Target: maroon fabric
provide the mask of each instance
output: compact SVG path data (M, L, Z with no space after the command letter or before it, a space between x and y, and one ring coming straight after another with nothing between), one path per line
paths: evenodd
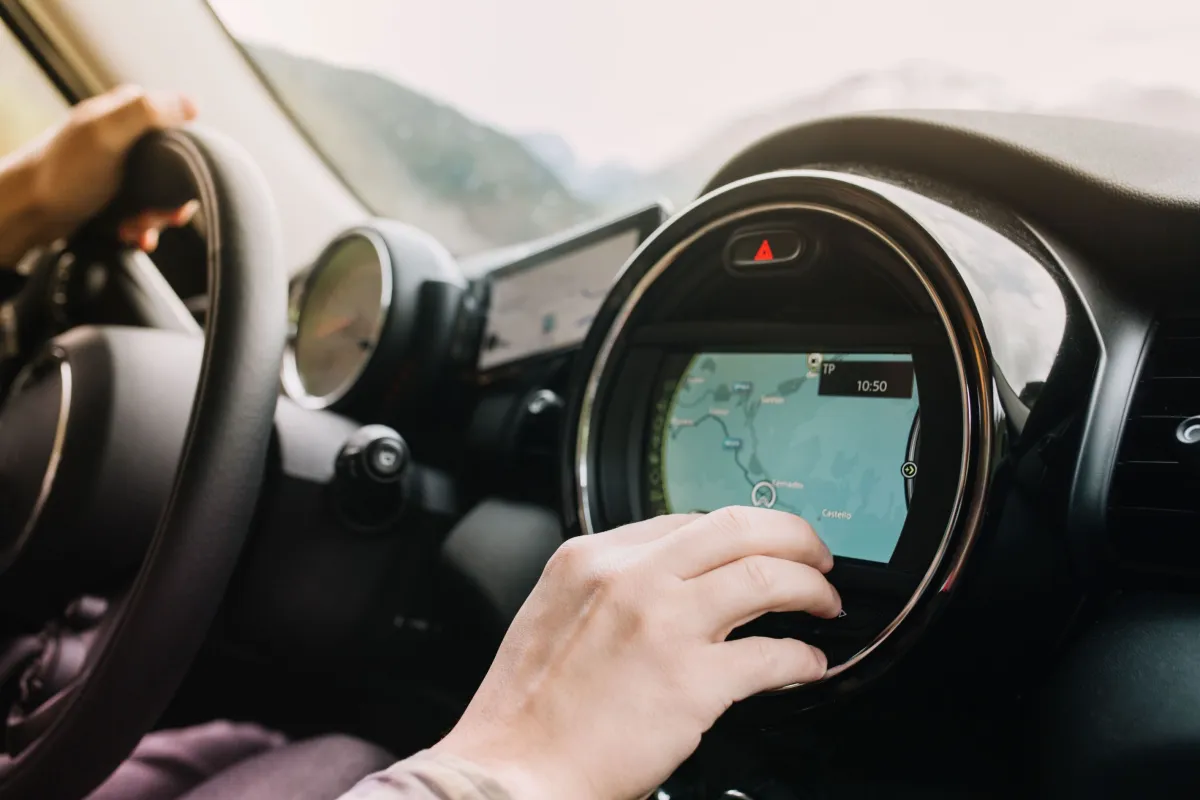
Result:
M252 724L217 721L183 729L156 731L145 736L133 753L87 800L172 800L219 773L247 759L287 744L283 735Z

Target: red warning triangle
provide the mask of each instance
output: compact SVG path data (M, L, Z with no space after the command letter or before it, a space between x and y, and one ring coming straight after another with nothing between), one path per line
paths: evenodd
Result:
M756 261L768 261L773 260L774 257L768 240L764 239L761 244L756 253L753 260Z

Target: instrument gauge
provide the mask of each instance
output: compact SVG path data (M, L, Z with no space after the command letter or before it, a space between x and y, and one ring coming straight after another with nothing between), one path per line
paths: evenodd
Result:
M327 247L306 278L294 314L294 331L285 360L283 376L284 387L291 398L307 408L331 407L351 392L378 347L384 331L392 299L393 269L387 246L375 232L364 229L354 229L342 235Z

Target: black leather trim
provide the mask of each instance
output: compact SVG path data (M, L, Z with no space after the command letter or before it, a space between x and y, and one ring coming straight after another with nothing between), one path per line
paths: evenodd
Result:
M1170 307L1193 306L1200 294L1200 238L1195 234L1200 220L1200 133L1101 120L1002 112L937 110L905 110L865 113L816 120L780 130L757 141L731 158L708 183L704 191L762 172L824 164L856 164L907 171L975 193L1005 205L1036 224L1039 229L1073 245L1124 295L1159 301Z
M1042 717L1036 726L1044 798L1102 800L1106 798L1194 798L1200 795L1200 600L1193 596L1143 592L1119 595L1108 600L1055 665L1040 699Z
M63 711L39 741L14 759L0 775L0 798L79 798L100 782L155 723L186 673L217 608L245 538L259 491L276 400L278 373L286 328L286 286L281 261L281 244L272 200L259 171L239 147L215 133L196 128L153 134L130 153L123 206L163 206L197 195L204 211L211 305L201 374L183 456L167 508L142 567L91 666L63 705Z

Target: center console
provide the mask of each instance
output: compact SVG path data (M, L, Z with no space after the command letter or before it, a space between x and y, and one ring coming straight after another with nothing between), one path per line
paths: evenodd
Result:
M799 515L810 523L836 555L830 578L843 599L845 614L829 621L797 613L769 613L731 634L803 639L825 650L831 667L820 682L782 687L736 704L705 736L699 752L660 789L659 799L897 796L900 784L974 785L1008 753L1017 719L991 706L991 694L951 692L948 687L1004 679L994 641L1021 635L1038 604L1021 596L1015 561L1046 546L1041 513L1013 513L1013 481L1044 481L1042 441L1061 439L1064 414L1088 386L1083 318L1071 303L1062 266L1037 231L1013 214L927 181L858 166L769 172L728 184L706 195L643 238L602 235L613 251L569 247L553 257L499 274L489 296L498 315L482 334L487 357L480 384L496 393L522 373L536 381L537 353L555 358L561 403L548 403L548 382L511 391L562 418L558 467L536 474L561 476L558 501L568 536L587 536L663 514L753 505ZM602 299L590 285L557 282L557 259L578 253L612 253L634 248ZM504 282L531 280L551 299L552 320L518 329ZM587 315L592 321L581 344L564 346L562 320ZM479 526L480 540L497 540L495 515ZM536 437L543 453L554 436ZM503 471L529 478L525 466ZM499 426L520 436L522 425Z

